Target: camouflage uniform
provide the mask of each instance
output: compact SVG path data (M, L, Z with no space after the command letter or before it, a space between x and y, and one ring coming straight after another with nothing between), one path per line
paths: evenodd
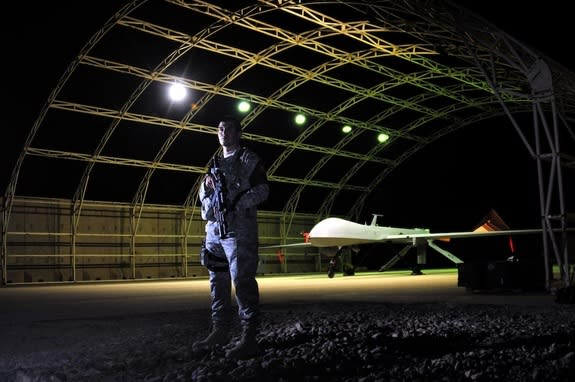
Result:
M259 319L259 292L256 275L259 260L258 251L258 237L257 206L268 198L269 190L265 169L258 155L246 148L242 148L229 158L219 158L219 165L224 181L227 211L225 215L229 236L221 239L218 225L214 213L214 192L202 183L199 194L202 218L207 221L205 247L217 257L226 258L229 264L229 271L209 272L211 295L211 316L213 324L227 329L232 318L231 287L233 281L239 317L244 330L252 330L254 335Z

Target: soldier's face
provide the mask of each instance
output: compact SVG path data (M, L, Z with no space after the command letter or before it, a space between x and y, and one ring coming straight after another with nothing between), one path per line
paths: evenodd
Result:
M223 123L225 122L220 122L218 126L218 138L221 146L233 146L239 144L241 134L241 130L237 129L234 125Z

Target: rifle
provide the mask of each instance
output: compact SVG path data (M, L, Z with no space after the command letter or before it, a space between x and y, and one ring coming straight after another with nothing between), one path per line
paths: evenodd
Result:
M226 206L226 195L224 176L219 166L219 162L217 156L213 158L213 163L210 169L214 185L214 202L213 204L215 217L218 224L221 239L227 238L231 234L228 230L228 227L225 216L227 207Z

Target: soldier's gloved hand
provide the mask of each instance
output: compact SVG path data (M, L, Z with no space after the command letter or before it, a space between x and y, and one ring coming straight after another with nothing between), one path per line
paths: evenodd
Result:
M212 193L215 189L215 182L212 175L211 174L207 174L204 180L204 187L206 191L211 191Z

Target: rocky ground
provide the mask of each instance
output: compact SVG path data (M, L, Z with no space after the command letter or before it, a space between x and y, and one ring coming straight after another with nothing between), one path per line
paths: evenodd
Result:
M274 305L263 305L264 321L260 338L261 355L251 360L239 361L224 359L225 348L217 348L209 352L193 353L190 343L206 335L208 311L200 310L90 319L39 321L24 325L15 324L1 328L3 332L0 344L0 381L21 382L46 381L58 382L67 381L97 382L112 381L442 381L575 381L575 304L559 304L548 306L520 306L437 303L404 304L396 303L327 303L303 304L287 308Z

